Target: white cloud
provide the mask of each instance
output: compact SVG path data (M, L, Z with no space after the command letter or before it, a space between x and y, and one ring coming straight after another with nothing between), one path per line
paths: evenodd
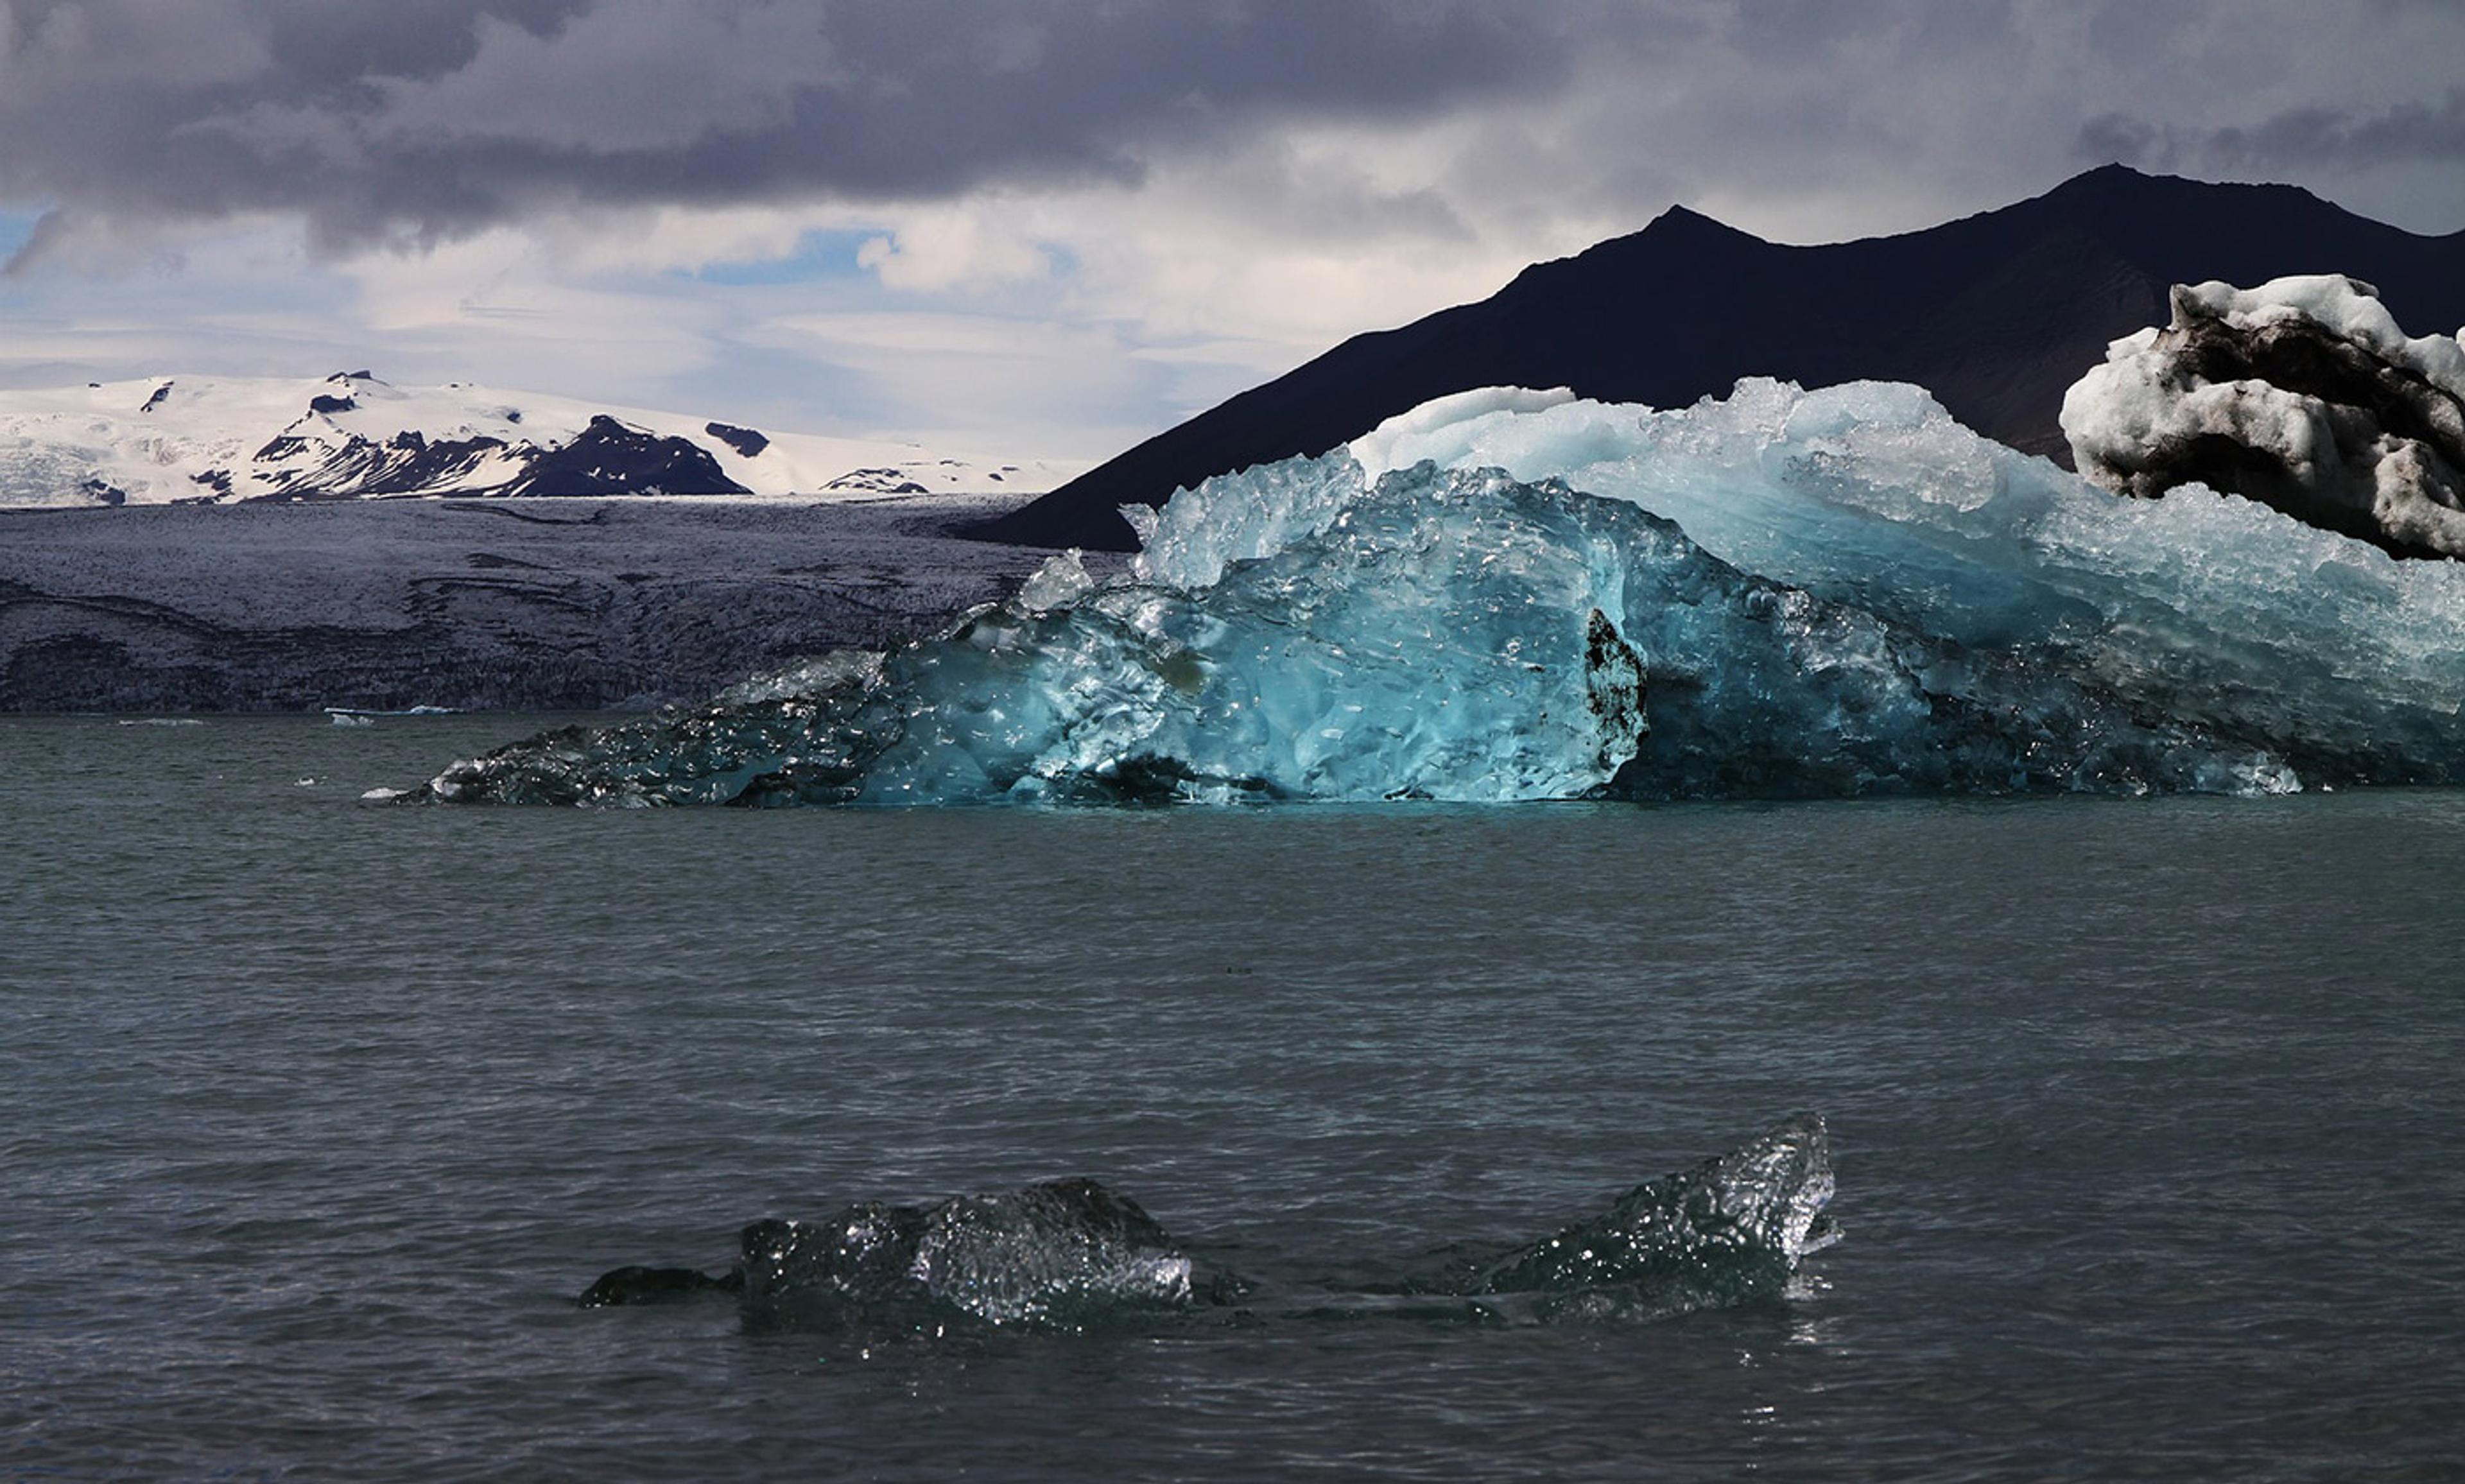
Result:
M783 316L744 329L746 343L790 351L855 373L886 395L894 411L871 432L1033 457L1099 457L1116 451L1124 421L1114 409L1140 396L1140 382L1149 377L1113 331L1101 326L952 313L886 311Z
M796 254L808 236L815 233L869 230L878 225L878 213L853 211L845 207L745 205L710 208L665 206L618 210L576 211L540 217L527 228L568 271L585 275L694 273L718 265L753 264L785 260Z
M961 289L971 290L1050 278L1053 265L1044 249L1015 229L1015 217L995 203L937 206L899 213L899 224L894 232L866 240L857 253L857 264L877 274L885 287L907 292L930 294Z

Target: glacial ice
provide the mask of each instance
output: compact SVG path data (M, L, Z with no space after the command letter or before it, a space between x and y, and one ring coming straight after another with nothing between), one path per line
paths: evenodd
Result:
M759 1220L742 1229L738 1263L722 1276L688 1268L623 1267L606 1274L579 1297L584 1307L659 1303L721 1293L737 1296L748 1324L778 1329L943 1333L952 1324L1080 1331L1144 1323L1171 1314L1236 1306L1248 1315L1318 1318L1410 1318L1478 1323L1654 1318L1784 1296L1805 1257L1838 1238L1824 1210L1835 1192L1825 1123L1819 1113L1797 1113L1734 1151L1635 1187L1599 1215L1523 1247L1437 1272L1398 1269L1394 1280L1350 1289L1242 1275L1196 1257L1132 1200L1084 1177L1054 1181L921 1206L860 1202L820 1221Z
M1406 413L1346 448L1207 481L1163 506L1128 573L1099 583L1072 557L1056 558L1010 602L976 611L944 635L882 654L842 655L741 686L710 705L613 727L562 730L446 769L417 796L437 800L632 805L1262 799L1485 801L2038 791L2265 793L2346 782L2443 782L2465 775L2465 566L2411 562L2198 485L2131 501L1970 433L1916 387L1865 383L1816 390L1748 379L1729 398L1669 411L1513 390L1467 394Z

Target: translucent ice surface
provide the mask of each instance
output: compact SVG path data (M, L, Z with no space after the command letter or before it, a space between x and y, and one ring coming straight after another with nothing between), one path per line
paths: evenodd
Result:
M2156 500L2122 499L1965 431L1918 388L1862 383L1814 392L1750 380L1726 400L1668 412L1538 393L1471 393L1404 414L1347 448L1214 479L1167 502L1127 575L1099 584L1064 556L1008 604L978 611L937 639L750 681L706 708L606 729L567 729L447 769L422 794L442 800L627 804L937 803L1053 800L1435 799L1483 801L2063 790L2276 792L2322 782L2447 782L2465 766L2465 567L2412 562L2196 485Z

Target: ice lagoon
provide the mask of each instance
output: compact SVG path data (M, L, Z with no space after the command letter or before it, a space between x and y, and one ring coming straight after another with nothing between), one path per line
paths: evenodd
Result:
M0 1472L37 1477L1169 1479L2298 1478L2444 1471L2465 1448L2455 1399L2464 1033L2451 900L2465 867L2465 793L2399 787L2266 797L1910 799L1504 808L1421 803L1231 809L532 810L370 808L359 793L556 719L464 716L120 725L120 719L0 719L0 1124L7 1128ZM1663 1320L1480 1326L1400 1315L1339 1322L1277 1312L1068 1335L998 1326L902 1338L749 1325L735 1302L583 1310L575 1295L619 1263L724 1264L744 1223L1086 1175L1131 1194L1192 1253L1287 1294L1366 1291L1405 1267L1491 1259L1803 1107L1828 1115L1842 1241L1810 1259L1799 1295Z

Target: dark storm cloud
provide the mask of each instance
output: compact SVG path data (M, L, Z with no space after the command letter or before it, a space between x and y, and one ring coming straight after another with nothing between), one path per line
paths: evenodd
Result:
M1394 229L1588 210L1610 219L1707 197L1779 211L1814 200L1801 230L1821 232L1842 210L1864 227L2050 186L2077 158L2252 173L2465 158L2465 106L2448 79L2465 46L2465 10L2399 0L0 0L0 204L56 209L20 260L99 239L92 224L179 223L257 211L299 212L323 245L423 244L572 207L933 200L981 189L1146 180L1177 163L1225 163L1295 122L1410 122L1478 114L1416 196L1350 189ZM1266 149L1214 180L1240 210L1307 210L1320 230L1340 231L1335 172Z
M2157 167L2263 171L2328 166L2369 167L2396 162L2465 162L2465 90L2451 89L2439 105L2408 100L2375 111L2315 104L2284 110L2253 124L2196 129L2160 126L2125 114L2108 114L2091 121L2080 130L2079 154Z
M108 217L195 217L262 210L304 211L326 242L446 237L537 209L578 203L719 203L824 196L919 199L998 182L1136 179L1150 150L1232 135L1270 118L1406 118L1564 82L1592 19L1638 16L1635 7L1552 7L1540 14L1481 3L1184 0L918 0L825 6L791 0L395 0L368 5L315 0L0 0L0 196Z

